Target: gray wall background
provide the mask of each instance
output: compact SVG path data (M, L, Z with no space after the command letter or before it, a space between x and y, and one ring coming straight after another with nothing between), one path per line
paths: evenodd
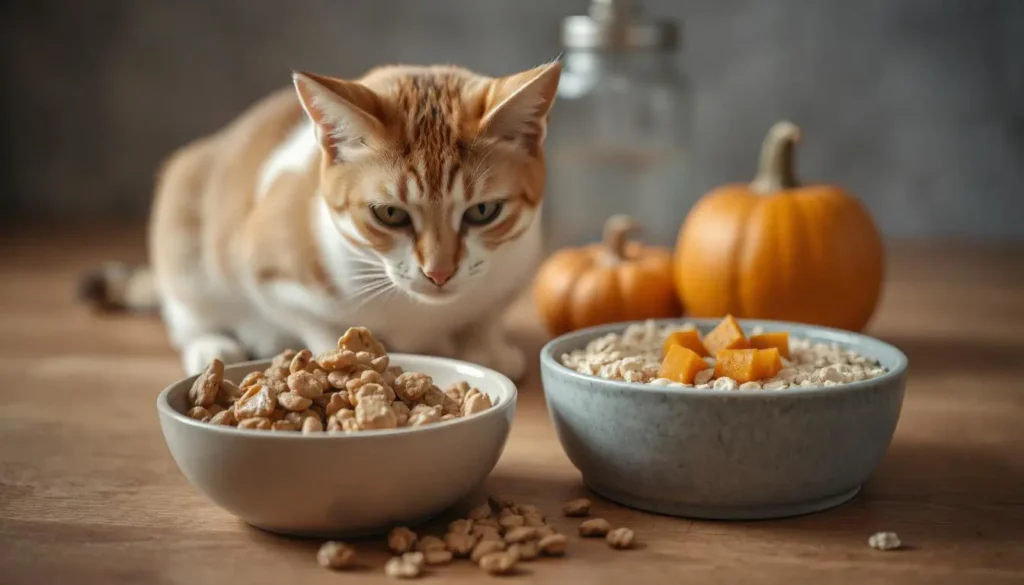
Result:
M497 76L548 61L559 52L558 23L563 15L585 12L586 0L70 0L8 1L0 4L0 40L3 93L0 105L0 207L7 218L49 216L77 219L146 215L154 170L168 150L217 127L263 93L289 82L289 71L298 68L351 77L381 62L454 62ZM685 50L679 55L696 88L696 182L699 189L749 177L762 133L779 117L790 117L802 126L809 141L800 156L801 175L842 184L862 197L890 236L1024 237L1024 0L646 0L647 13L685 19Z

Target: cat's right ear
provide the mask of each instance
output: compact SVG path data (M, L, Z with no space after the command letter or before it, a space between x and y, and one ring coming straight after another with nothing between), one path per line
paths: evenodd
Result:
M384 132L384 126L380 119L383 109L381 100L375 93L361 84L304 72L293 72L293 80L300 102L308 116L313 121L322 150L331 161L340 162L355 159L367 149L367 145Z

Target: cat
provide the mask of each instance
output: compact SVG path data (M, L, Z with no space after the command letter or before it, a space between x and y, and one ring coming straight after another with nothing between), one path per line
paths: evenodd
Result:
M525 374L525 353L506 338L501 315L531 277L543 254L540 215L545 193L544 138L562 67L558 61L506 77L490 78L456 66L383 66L354 81L295 71L292 86L263 98L224 128L179 149L166 160L158 176L149 228L149 266L134 270L112 267L89 279L85 291L97 304L142 310L151 291L186 372L196 375L215 357L230 363L252 358L265 359L288 347L308 347L315 353L334 348L340 335L350 326L366 326L393 351L456 357L498 370L514 380Z

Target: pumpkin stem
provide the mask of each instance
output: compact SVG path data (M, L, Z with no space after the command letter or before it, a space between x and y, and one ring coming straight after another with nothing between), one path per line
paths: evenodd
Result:
M764 140L761 151L757 175L751 184L751 189L758 193L767 195L778 191L798 187L800 183L796 177L794 168L795 146L800 139L800 130L794 123L784 120L776 123L771 127Z
M630 216L624 215L615 215L608 218L605 223L603 233L603 242L608 255L611 260L616 262L626 260L626 247L629 235L640 231L640 226L638 222Z

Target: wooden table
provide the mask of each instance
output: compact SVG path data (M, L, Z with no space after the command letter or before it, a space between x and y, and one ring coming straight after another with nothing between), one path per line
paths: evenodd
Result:
M900 424L888 457L857 499L832 511L781 521L718 523L663 517L625 509L595 497L597 511L612 522L635 528L641 545L637 550L616 552L599 542L572 540L567 558L530 563L514 581L553 583L1024 583L1024 247L974 246L947 243L894 245L884 303L870 331L902 348L910 357L909 387ZM159 322L153 318L93 316L73 301L73 282L80 269L105 258L141 259L142 229L113 226L94 230L14 228L0 235L0 536L0 584L42 584L345 583L384 582L385 548L378 542L356 542L365 568L353 574L335 574L319 568L313 559L319 542L277 537L252 529L207 502L181 475L165 447L154 410L155 393L181 373ZM555 513L563 500L585 493L578 474L561 451L548 420L535 367L521 389L520 407L510 443L485 488ZM513 309L516 339L535 353L543 339L526 300ZM900 552L880 553L866 547L867 536L878 530L895 530L910 547ZM430 582L464 582L487 579L467 562L433 572ZM555 520L568 533L574 524Z

